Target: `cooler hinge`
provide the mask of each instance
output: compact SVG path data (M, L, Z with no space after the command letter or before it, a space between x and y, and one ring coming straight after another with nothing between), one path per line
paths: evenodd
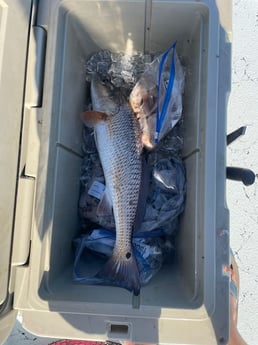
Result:
M36 21L37 1L34 1L32 19L32 23L30 31L29 45L27 57L27 65L25 87L24 108L22 130L22 137L20 157L17 197L14 231L12 262L12 266L21 266L29 263L31 235L31 229L33 225L36 181L38 170L40 151L40 142L42 122L42 106L45 62L46 44L47 35L45 29L37 25L33 25Z
M43 92L44 74L45 60L46 46L47 34L45 29L39 26L32 26L30 36L29 48L28 57L27 74L26 83L25 106L28 107L41 107L42 105Z
M12 266L18 266L26 264L29 262L30 248L31 234L31 230L33 219L34 194L35 188L35 179L24 176L21 176L19 180L17 199L17 205L15 219L14 236L13 241Z
M28 264L30 252L31 230L33 223L34 206L35 196L36 179L38 171L40 148L40 138L41 122L38 108L26 108L25 106L24 111L23 124L22 141L20 159L18 185L15 217L13 247L12 265L17 266Z
M22 174L27 177L32 177L36 179L39 160L40 138L42 119L41 120L42 112L41 110L43 95L44 73L45 65L46 41L47 37L45 29L39 26L34 26L32 25L30 33L27 67L25 90L24 113L23 122L22 145L20 171L20 175Z

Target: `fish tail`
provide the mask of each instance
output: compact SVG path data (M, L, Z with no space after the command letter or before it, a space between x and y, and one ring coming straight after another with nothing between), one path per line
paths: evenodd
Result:
M140 276L135 257L132 251L128 252L124 256L120 255L117 255L115 249L112 255L104 266L102 270L97 274L98 278L102 278L105 283L121 287L133 292L137 296L140 292Z

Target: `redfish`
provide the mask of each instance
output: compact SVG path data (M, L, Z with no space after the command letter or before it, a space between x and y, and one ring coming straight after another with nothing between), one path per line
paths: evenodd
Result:
M98 210L98 214L106 215L111 213L113 208L116 230L116 241L112 256L97 276L108 284L123 287L131 291L137 296L140 291L140 280L138 268L132 246L132 237L137 215L137 210L140 194L143 168L141 134L139 124L127 100L123 95L122 91L112 86L112 84L107 82L102 82L99 76L94 74L91 84L91 92L92 106L93 110L84 112L82 118L86 126L94 127L96 144L105 176L105 192L99 205Z

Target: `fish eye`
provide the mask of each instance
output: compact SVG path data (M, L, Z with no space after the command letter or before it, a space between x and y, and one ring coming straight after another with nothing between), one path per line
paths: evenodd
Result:
M130 259L131 255L130 251L129 253L128 251L126 254L126 259Z

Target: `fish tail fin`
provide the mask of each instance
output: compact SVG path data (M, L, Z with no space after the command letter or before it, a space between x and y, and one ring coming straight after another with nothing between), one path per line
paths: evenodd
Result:
M112 255L104 266L102 270L97 274L98 278L102 279L108 284L117 286L122 287L128 290L133 292L137 296L140 292L140 276L135 257L132 251L128 251L124 256L120 255L117 255L115 249Z

